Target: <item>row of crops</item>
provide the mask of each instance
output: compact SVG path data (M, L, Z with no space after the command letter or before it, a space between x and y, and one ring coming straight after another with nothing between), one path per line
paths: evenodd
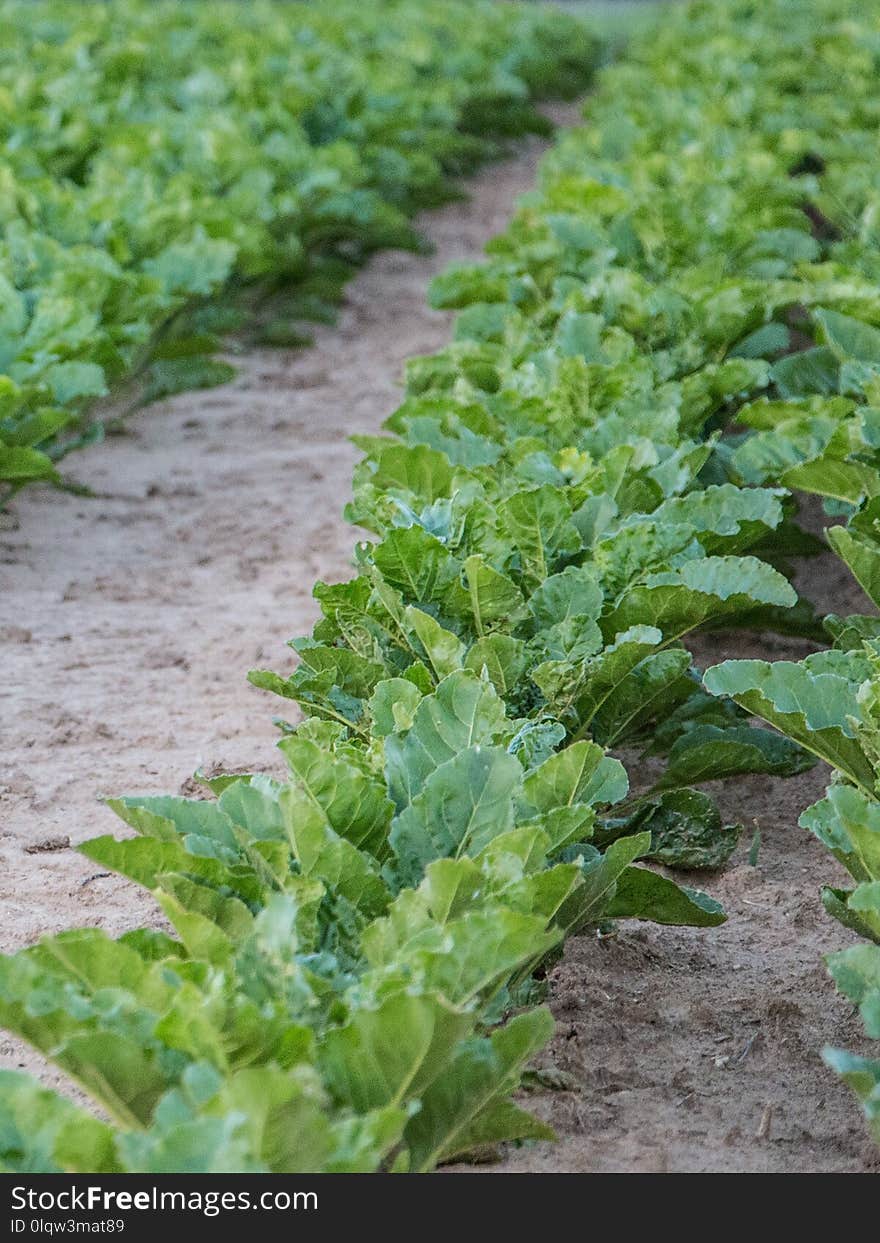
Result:
M415 0L319 0L308 4L191 0L87 0L6 0L0 8L0 462L0 503L29 482L61 482L56 464L63 454L101 434L103 398L127 385L122 406L229 379L231 366L213 356L232 327L282 344L299 341L309 320L331 317L341 286L361 260L378 246L418 246L408 221L413 211L450 196L450 179L495 153L509 137L549 127L531 104L533 97L573 93L584 86L597 45L574 19L542 7L456 1L426 6Z
M543 165L540 183L480 265L448 270L433 286L434 305L460 309L452 345L409 365L406 397L380 437L363 437L349 517L373 537L357 545L355 578L314 588L321 615L291 677L254 671L252 681L298 704L306 719L282 728L287 782L260 775L204 779L206 798L127 798L112 805L136 836L89 841L83 853L153 892L172 932L142 927L114 941L96 928L67 932L0 961L0 1022L44 1053L98 1102L102 1118L19 1075L2 1077L0 1158L9 1169L96 1171L418 1171L506 1139L541 1139L548 1131L512 1100L523 1069L553 1031L541 981L567 937L624 917L709 927L725 917L715 901L644 863L719 867L736 843L712 799L711 782L748 773L788 776L823 758L835 769L827 796L802 819L853 876L852 889L826 888L825 907L861 939L830 958L833 980L862 1012L868 1037L880 1034L880 617L819 617L789 583L790 559L824 547L797 524L800 494L823 498L833 545L875 604L880 604L880 268L877 255L880 5L824 0L733 1L672 10L602 78L584 126L566 135ZM736 661L696 670L685 639L697 629L734 627L809 637L817 650L800 663ZM880 1140L880 1061L832 1050L825 1057L854 1087ZM647 791L626 772L647 753L659 777Z

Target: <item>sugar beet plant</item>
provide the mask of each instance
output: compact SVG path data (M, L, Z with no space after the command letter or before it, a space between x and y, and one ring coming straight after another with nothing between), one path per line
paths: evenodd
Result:
M742 626L818 638L826 631L785 577L788 558L818 547L797 525L793 490L830 474L808 464L834 447L837 475L870 479L871 359L852 351L866 404L824 386L852 321L880 324L880 303L868 244L875 192L858 135L874 118L873 67L880 8L800 1L782 4L700 4L672 13L601 81L585 127L568 134L544 163L540 184L480 265L452 269L434 284L433 304L461 310L451 346L409 365L406 399L379 437L363 437L349 517L367 532L350 582L316 586L320 617L291 676L257 670L251 680L299 705L305 719L282 726L288 781L259 776L212 778L204 799L138 798L113 803L136 836L87 842L86 855L153 891L168 925L111 938L94 929L61 934L0 962L0 1017L96 1098L108 1122L17 1074L2 1078L0 1157L11 1170L423 1170L506 1139L538 1139L548 1132L511 1100L523 1068L553 1029L548 1012L534 1002L565 937L627 917L710 926L724 919L716 903L643 862L702 868L725 862L738 830L723 823L705 783L745 773L794 774L821 754L845 775L810 818L854 872L854 893L830 892L827 905L870 936L874 932L875 702L876 622L835 622L836 649L807 658L790 692L763 672L758 693L728 666L701 681L685 642L694 629ZM834 960L836 976L876 1026L876 972L872 948ZM866 1098L876 1070L838 1057ZM870 542L870 506L849 528L854 541ZM788 738L750 723L752 714L780 723Z
M228 380L233 368L214 357L230 327L282 343L301 341L308 320L332 318L341 286L359 261L378 247L420 245L407 220L414 210L450 197L450 178L492 155L513 135L551 129L530 100L583 89L593 64L597 44L575 20L548 8L441 0L428 6L409 0L320 0L304 3L113 0L72 5L60 0L0 4L0 144L3 150L0 270L0 504L28 482L61 482L56 463L65 452L101 434L100 399L130 385L121 405Z

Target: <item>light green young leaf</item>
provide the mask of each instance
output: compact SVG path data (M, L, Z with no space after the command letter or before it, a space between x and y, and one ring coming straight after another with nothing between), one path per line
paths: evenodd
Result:
M369 852L380 858L387 852L385 843L393 809L384 784L379 778L350 762L343 756L329 753L317 743L299 735L290 735L277 744L284 754L291 771L293 783L322 814L333 831L356 847ZM289 826L290 818L288 812L285 823Z
M431 772L460 752L477 745L489 744L506 726L504 707L493 686L470 671L461 671L450 675L439 684L434 694L424 697L417 707L411 728L404 734L397 733L385 739L386 773L389 793L399 810L410 803L420 791Z
M421 691L412 682L402 678L391 678L378 683L368 703L373 725L373 732L380 737L386 737L393 733L404 732L410 728L413 722L416 709L423 696Z
M618 802L627 794L628 782L625 770L618 760L606 756L602 748L592 742L580 741L553 755L525 778L523 785L523 798L540 813L580 804L594 805Z
M26 1075L11 1071L0 1071L0 1172L34 1174L71 1172L98 1173L115 1173L122 1170L115 1149L113 1132L108 1125L55 1092L43 1087Z
M860 1099L876 1143L880 1144L880 1059L865 1058L844 1050L826 1048L823 1052L823 1057L827 1065L844 1079L849 1086Z
M836 985L859 1010L868 1036L873 1039L880 1039L880 946L871 944L858 944L829 955L827 959L829 969Z
M528 601L528 607L537 630L545 629L572 618L597 618L603 602L603 594L595 568L589 565L577 567L571 566L563 571L548 578L533 592Z
M447 1069L434 1082L423 1096L420 1109L407 1125L406 1138L410 1146L413 1171L427 1171L439 1163L483 1145L519 1138L552 1138L554 1133L503 1099L518 1086L521 1073L530 1059L550 1038L555 1024L547 1009L536 1009L512 1019L490 1037L469 1041L463 1045Z
M508 696L524 674L527 664L524 641L500 633L486 636L476 641L468 650L464 660L464 667L481 676L484 672L500 696Z
M827 529L826 534L832 547L850 569L857 581L875 605L880 606L880 542L868 538L860 532L846 527L836 526Z
M803 812L799 820L801 826L808 829L830 850L856 881L880 881L880 802L850 785L836 784L829 787L824 798Z
M499 518L509 532L519 553L522 577L526 586L533 589L541 585L554 571L562 558L573 556L581 547L581 538L571 519L570 507L559 490L549 483L532 490L517 493L499 506Z
M405 617L408 627L414 631L424 649L437 681L462 668L465 646L452 632L443 628L433 617L419 609L411 606L406 609Z
M374 1009L356 1009L344 1026L330 1029L324 1036L318 1051L319 1065L326 1083L336 1099L361 1113L390 1105L399 1106L411 1099L420 1097L451 1061L459 1041L473 1029L473 1017L457 1010L440 998L397 992L386 998Z
M516 618L523 609L523 598L519 590L508 577L500 573L487 563L482 556L472 555L466 559L463 566L476 633L481 636L487 630L504 621Z
M389 839L398 860L398 868L404 883L413 883L420 878L427 864L437 858L477 852L493 837L513 827L514 795L522 788L523 772L517 760L500 747L478 746L463 751L430 773L417 797L394 819Z

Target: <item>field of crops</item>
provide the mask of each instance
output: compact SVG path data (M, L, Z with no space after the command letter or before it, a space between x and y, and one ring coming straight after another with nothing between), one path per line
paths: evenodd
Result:
M728 824L726 791L828 786L798 821L827 852L827 884L796 897L832 931L819 1005L859 1012L846 1048L806 1044L806 1072L822 1099L845 1081L854 1126L880 1143L880 558L880 150L877 143L880 4L837 0L710 1L662 10L598 78L579 125L558 137L530 191L479 262L456 262L431 283L431 306L456 313L451 344L408 360L404 399L379 429L348 421L360 456L346 513L355 554L349 577L315 584L312 633L294 640L295 670L253 669L250 684L274 694L285 773L200 770L187 794L110 798L131 836L100 835L79 846L92 878L115 872L151 894L160 913L114 937L101 917L0 958L0 1020L81 1089L75 1099L14 1071L0 1072L0 1167L14 1172L426 1172L448 1162L534 1151L553 1169L551 1108L535 1089L571 1092L588 1107L602 1077L540 1059L569 1000L554 992L567 941L594 958L636 920L658 925L652 955L683 927L709 939L727 918L713 891L738 853L757 875L764 845L755 810ZM0 57L8 161L3 250L9 408L3 430L11 485L51 475L58 452L100 425L93 402L123 380L151 398L227 376L213 356L232 328L283 344L339 297L352 268L377 248L413 244L409 214L448 195L448 177L495 153L501 139L546 129L530 98L582 89L599 53L590 29L538 7L397 4L392 34L368 5L315 5L292 43L289 5L249 6L230 60L219 44L229 5L212 5L195 34L184 6L101 5L102 39L65 35L68 5L39 4L40 21L25 27L18 4L4 6L11 36ZM839 585L837 613L802 589L812 559ZM868 1138L847 1169L877 1167ZM277 91L277 69L290 48L288 92ZM770 1137L774 1082L756 1138ZM46 76L20 69L24 45Z
M376 247L419 245L407 221L414 210L449 196L450 178L493 155L505 139L548 128L529 101L535 96L572 93L585 84L596 44L572 19L539 10L452 2L426 7L410 0L363 4L340 0L290 8L272 3L183 4L134 0L110 3L5 2L0 9L0 141L3 145L0 359L0 501L30 481L60 481L55 464L63 454L102 433L94 403L125 381L137 381L132 401L224 382L233 372L214 356L224 331L249 327L263 339L289 344L303 337L303 323L332 315L341 285Z

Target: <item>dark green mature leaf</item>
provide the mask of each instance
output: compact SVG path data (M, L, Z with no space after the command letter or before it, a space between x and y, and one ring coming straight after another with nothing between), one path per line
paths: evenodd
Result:
M700 891L678 886L667 878L646 868L630 867L622 874L607 912L610 918L632 918L647 919L661 924L684 925L699 927L715 927L726 921L726 917L719 903Z
M186 391L213 387L230 382L236 376L236 368L230 364L207 357L183 357L170 359L159 359L151 365L144 393L144 401L152 401Z
M764 773L775 776L793 776L813 766L815 759L790 740L768 731L743 725L734 725L723 728L710 724L696 726L677 739L670 751L667 769L656 785L656 789L668 789L750 773Z
M619 828L619 832L651 831L651 846L645 857L670 867L685 870L718 869L727 863L737 845L741 831L741 825L723 823L719 810L712 799L702 791L685 788L668 791L659 797L643 801L633 816Z

